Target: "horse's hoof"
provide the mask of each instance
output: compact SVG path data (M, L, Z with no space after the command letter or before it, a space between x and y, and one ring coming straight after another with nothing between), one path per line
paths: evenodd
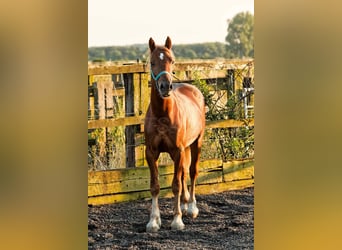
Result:
M174 230L183 230L185 227L184 223L180 224L172 223L171 225L171 229Z
M192 217L193 219L197 217L199 212L199 210L196 205L196 203L191 203L190 202L189 207L187 211L188 216Z
M179 217L180 218L175 218L171 224L171 229L174 230L182 230L186 227L185 226L181 218Z
M160 219L158 220L150 221L146 226L146 232L155 233L153 232L158 232L159 228L160 230L161 223Z
M149 226L148 224L146 227L146 232L150 233L154 233L159 231L160 227L157 225Z

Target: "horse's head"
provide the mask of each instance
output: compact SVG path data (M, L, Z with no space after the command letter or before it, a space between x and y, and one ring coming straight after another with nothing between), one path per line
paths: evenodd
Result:
M149 41L149 46L151 54L150 53L151 73L151 77L154 79L157 90L162 98L165 98L169 96L169 93L172 87L172 67L174 60L173 54L171 50L172 44L170 37L167 37L165 44L165 46L156 46L154 41L151 37Z

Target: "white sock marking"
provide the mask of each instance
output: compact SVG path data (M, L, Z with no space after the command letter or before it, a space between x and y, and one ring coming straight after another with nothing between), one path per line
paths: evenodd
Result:
M185 226L182 220L182 219L181 215L176 215L173 220L171 224L171 229L176 230L181 230L185 228Z
M158 205L158 198L156 197L152 197L152 208L150 218L150 220L146 227L147 232L157 232L160 228L161 224L160 213Z
M194 202L189 203L188 211L187 211L188 213L192 218L196 218L198 215L199 211L196 205L196 201L192 201Z

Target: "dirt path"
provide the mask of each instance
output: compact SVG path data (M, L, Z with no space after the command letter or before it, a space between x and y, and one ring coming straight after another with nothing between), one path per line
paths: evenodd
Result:
M254 249L254 188L245 188L247 189L226 192L209 195L196 195L199 211L199 215L195 220L185 217L182 218L186 228L182 231L171 231L170 226L172 219L172 209L173 207L171 198L160 198L159 203L161 213L162 227L158 233L146 233L145 228L148 221L151 204L151 200L140 201L98 206L90 206L88 209L88 248L91 249L230 249Z

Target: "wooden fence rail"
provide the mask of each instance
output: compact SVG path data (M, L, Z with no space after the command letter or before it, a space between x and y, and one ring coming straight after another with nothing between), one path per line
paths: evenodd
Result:
M88 204L96 205L127 201L152 197L149 190L150 184L150 176L148 167L139 167L131 169L119 169L104 171L94 171L88 173ZM201 162L199 168L199 173L196 185L196 190L197 194L204 194L213 193L242 188L249 187L254 185L254 159L228 162L222 162L222 160L209 160ZM171 186L173 175L173 164L166 166L159 166L160 197L168 197L172 196Z
M176 62L174 66L174 71L184 71L182 72L191 71L223 70L234 69L242 69L247 66L254 63L254 59L245 59L241 60L197 60ZM140 73L149 73L149 65L146 63L132 63L125 65L102 65L94 64L88 66L88 75L110 75L117 74Z
M124 126L139 125L144 124L144 119L146 118L142 116L139 116L135 117L127 117L114 119L110 119L92 120L88 121L88 129L92 129L108 127L120 126ZM228 127L232 128L235 127L250 126L254 126L254 119L252 118L245 121L235 120L229 119L229 120L207 121L206 124L206 128L223 128Z

